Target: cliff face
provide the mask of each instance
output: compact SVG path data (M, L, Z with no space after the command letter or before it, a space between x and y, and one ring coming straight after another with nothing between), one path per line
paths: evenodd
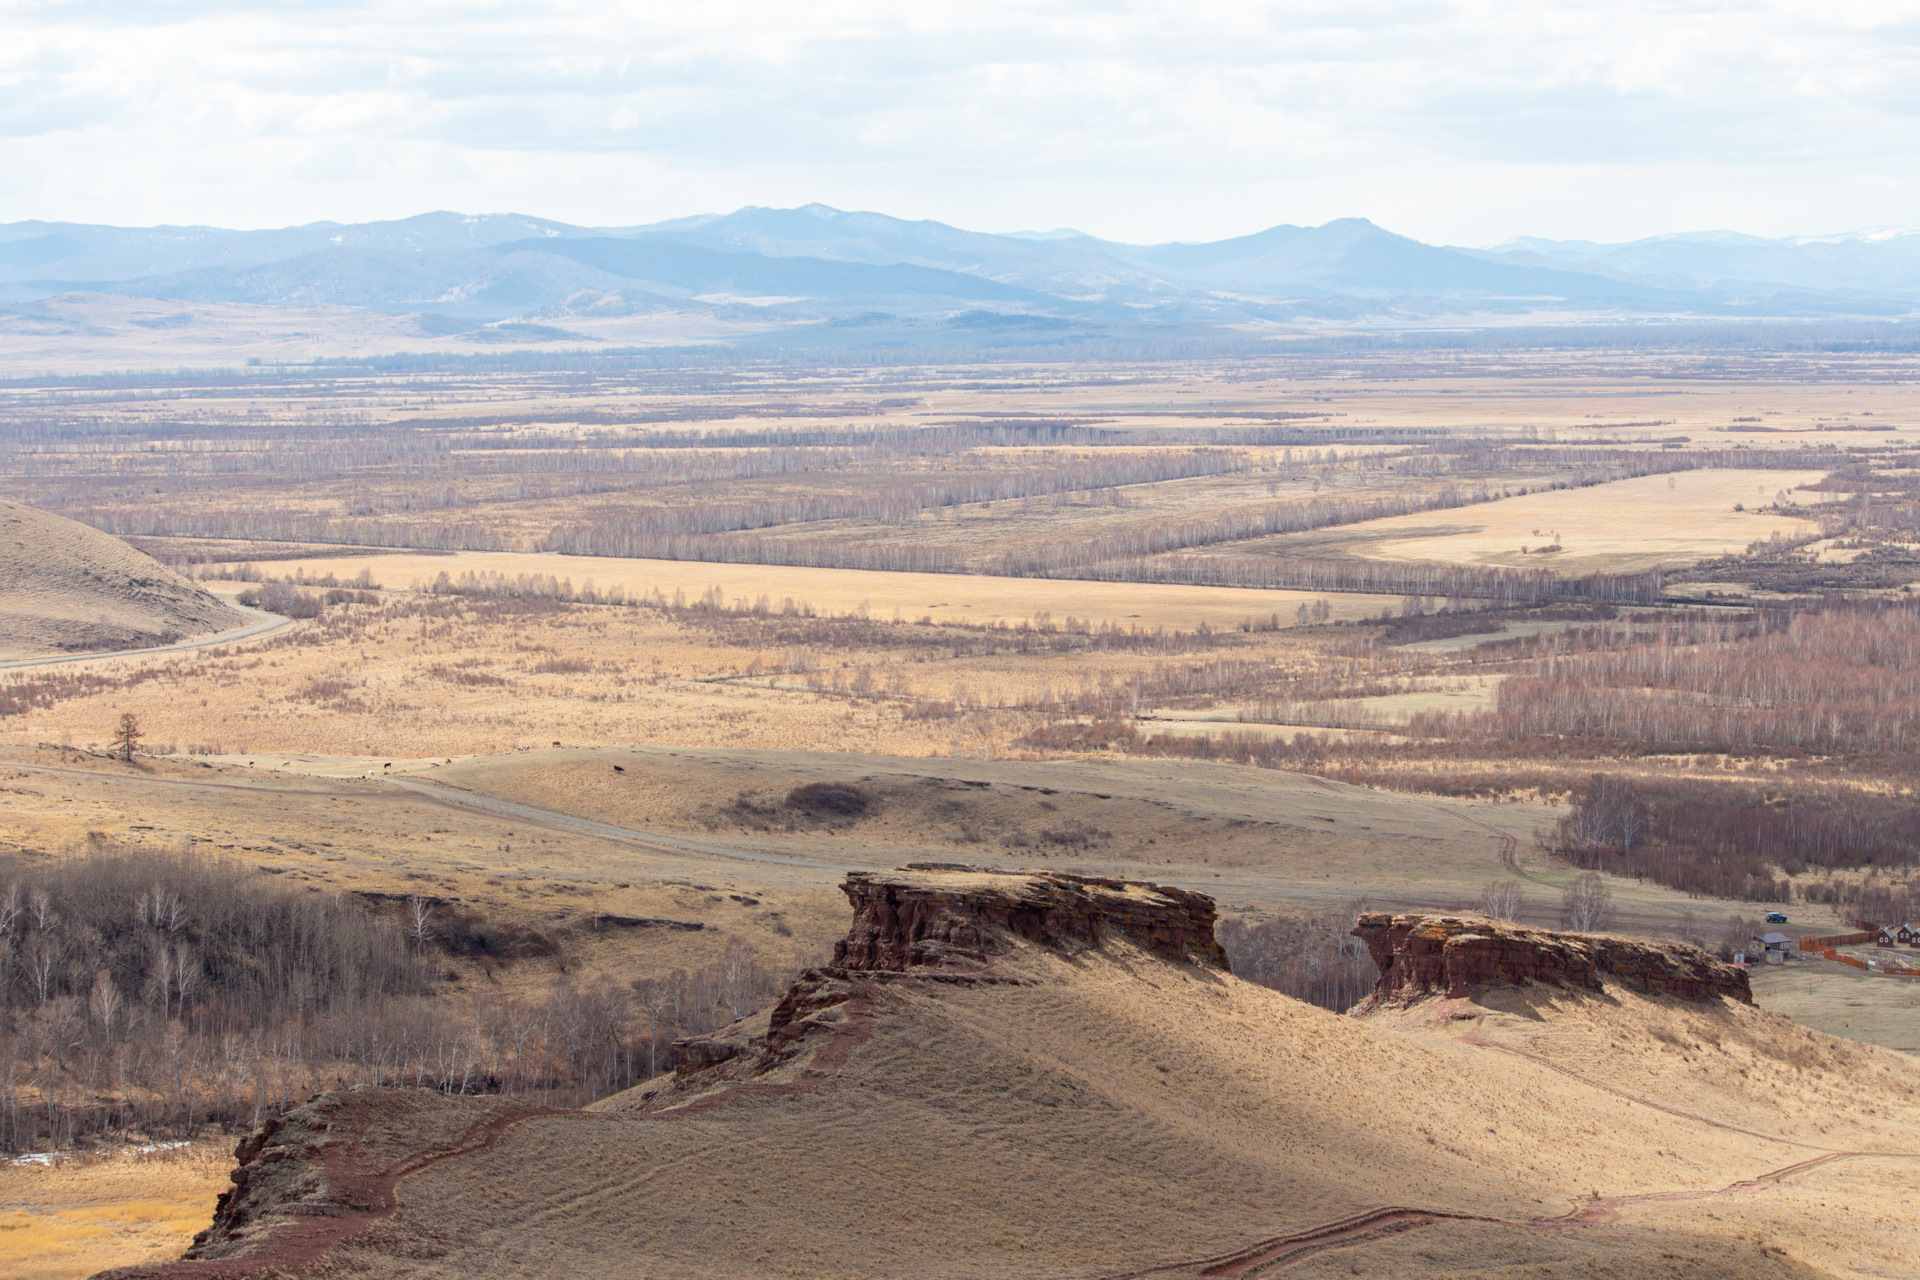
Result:
M863 1019L881 985L896 981L927 981L972 984L1021 983L1019 976L994 972L994 959L1025 943L1065 952L1097 947L1110 938L1123 938L1166 959L1228 970L1228 959L1214 935L1216 912L1212 898L1171 887L1045 871L1006 871L955 864L921 863L885 873L852 873L841 886L854 906L854 921L828 965L805 971L761 1025L757 1019L712 1034L674 1042L681 1053L675 1079L711 1084L722 1076L747 1080L789 1063L806 1043L832 1038Z
M1098 946L1107 936L1123 936L1163 957L1228 968L1226 955L1214 936L1216 909L1211 897L1170 887L1049 872L1006 872L943 864L915 864L889 874L852 873L842 887L854 906L855 918L848 936L836 945L834 966L849 969L899 972L918 967L965 967L982 962L999 948L997 929L1046 947Z
M368 1270L365 1258L340 1264L334 1250L369 1245L377 1255L377 1228L399 1208L395 1191L400 1179L438 1162L486 1151L517 1121L553 1112L508 1098L445 1095L422 1089L368 1089L319 1094L301 1107L271 1119L236 1146L231 1188L220 1195L209 1227L198 1234L181 1260L132 1266L101 1273L94 1280L191 1280L212 1277L253 1277L358 1273ZM411 1253L414 1261L435 1256L428 1248ZM337 1265L314 1268L326 1256Z
M1614 937L1558 934L1485 918L1363 913L1352 933L1364 941L1382 975L1362 1011L1385 1002L1411 1003L1429 995L1463 996L1474 986L1498 983L1519 986L1537 984L1598 991L1606 979L1622 980L1644 991L1696 1000L1726 997L1752 1004L1746 972L1685 944L1657 944Z

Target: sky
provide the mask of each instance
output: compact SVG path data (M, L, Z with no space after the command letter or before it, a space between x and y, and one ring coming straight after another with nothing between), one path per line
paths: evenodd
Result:
M747 205L829 204L1000 232L1071 227L1121 241L1203 240L1354 215L1430 242L1489 246L1519 235L1613 241L1705 228L1781 237L1920 224L1920 0L1687 3L1682 0L1330 0L1326 3L838 0L604 4L585 0L462 0L444 3L0 1L0 219L256 227L400 217L431 210L518 212L589 225L629 225Z

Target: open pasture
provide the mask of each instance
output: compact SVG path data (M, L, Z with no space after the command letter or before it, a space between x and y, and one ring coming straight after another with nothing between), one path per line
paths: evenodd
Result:
M387 588L431 587L441 573L458 582L465 574L565 579L578 591L622 592L626 599L698 600L712 592L729 608L745 611L763 602L772 614L805 607L815 614L969 626L1018 626L1044 620L1063 627L1068 621L1150 631L1234 630L1248 623L1268 627L1277 612L1283 625L1291 625L1299 607L1325 601L1332 621L1351 621L1400 611L1400 596L1196 586L1065 581L966 574L920 573L526 553L461 552L448 555L386 554L278 561L263 566L271 574L349 577L365 571Z
M1569 574L1633 572L1658 567L1677 568L1705 558L1737 554L1758 540L1802 538L1819 533L1817 506L1834 495L1793 491L1821 479L1822 472L1710 469L1665 476L1642 476L1597 486L1529 493L1453 509L1364 521L1321 533L1279 537L1232 547L1237 552L1340 554L1391 560L1554 570ZM1783 493L1808 509L1804 513L1767 511Z

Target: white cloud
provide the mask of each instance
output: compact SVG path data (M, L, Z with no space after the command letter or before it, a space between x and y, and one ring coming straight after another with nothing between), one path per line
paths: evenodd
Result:
M824 202L999 229L1072 225L1120 239L1203 238L1356 213L1425 239L1484 244L1516 233L1617 238L1710 225L1776 235L1920 221L1920 12L1916 3L1457 2L1259 3L813 3L600 4L565 0L390 4L0 3L0 217L257 225L399 216L432 208L520 211L582 222L630 223L737 205Z

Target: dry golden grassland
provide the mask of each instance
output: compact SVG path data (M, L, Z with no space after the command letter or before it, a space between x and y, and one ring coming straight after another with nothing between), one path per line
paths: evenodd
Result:
M663 743L861 751L898 755L1008 753L1019 735L1046 717L1037 700L1101 681L1117 682L1171 659L1157 652L953 654L986 638L983 633L888 623L853 630L799 619L739 619L648 608L416 597L387 606L347 605L275 636L199 652L92 660L85 669L133 682L0 722L0 742L105 744L121 713L134 712L155 747L218 754L318 752L344 756L414 757L488 754L550 744ZM1289 630L1253 635L1235 657L1270 653L1283 660L1310 662L1312 647ZM956 705L929 714L920 700Z
M1543 804L1462 800L1357 787L1294 773L1181 760L983 761L677 747L558 748L441 762L400 761L374 778L334 776L367 763L314 755L214 761L140 760L131 765L48 748L7 751L0 843L58 853L81 852L92 839L169 848L185 841L316 887L377 894L445 896L490 916L534 924L566 938L565 972L647 974L710 961L733 934L774 960L823 954L844 929L847 908L836 887L845 871L932 860L1035 867L1187 884L1215 895L1227 911L1256 918L1305 910L1347 910L1357 899L1394 909L1467 909L1489 880L1520 878L1522 920L1556 925L1562 890L1574 874L1531 849L1532 833L1556 812ZM1620 927L1660 935L1753 912L1752 905L1684 895L1648 882L1618 880L1613 890ZM782 802L792 787L814 781L852 783L872 796L872 811L852 819L807 815ZM703 922L703 932L595 928L595 913ZM491 974L462 968L463 982L547 981L559 959ZM1838 925L1830 908L1799 907L1807 927ZM1510 841L1518 856L1511 869L1502 860Z
M275 561L262 567L272 575L350 578L364 570L385 588L429 587L442 572L457 581L465 574L552 577L603 593L618 587L630 601L657 596L695 600L715 590L731 609L748 609L763 599L776 614L786 602L834 617L863 614L874 619L976 626L1079 622L1151 630L1236 629L1249 622L1266 625L1276 612L1289 625L1300 605L1326 601L1334 622L1378 617L1383 610L1398 613L1400 596L1055 580L972 575L730 564L531 553L459 552L447 555L378 554ZM216 581L205 585L230 592L232 585Z
M1637 571L1657 566L1676 567L1705 558L1739 553L1756 540L1807 537L1820 529L1816 518L1753 509L1772 505L1778 495L1818 481L1823 472L1704 469L1671 476L1644 476L1592 487L1527 494L1461 508L1367 521L1315 534L1277 537L1235 547L1281 554L1311 548L1314 554L1336 553L1384 559L1539 569L1545 567L1571 574ZM1806 492L1797 500L1811 509L1833 495Z
M845 871L951 860L1145 878L1206 890L1232 915L1474 906L1488 881L1518 880L1523 922L1553 926L1573 870L1537 851L1532 837L1565 809L1522 788L1491 801L1350 786L1306 773L1034 744L1035 729L1119 714L1146 732L1293 734L1323 724L1376 744L1413 712L1485 708L1504 677L1470 654L1485 635L1374 645L1360 628L1293 625L1302 604L1340 623L1403 610L1400 596L1279 591L436 548L538 546L558 528L662 509L886 498L905 488L1063 475L1117 459L1183 453L1208 430L1430 429L1449 442L1590 446L1619 455L1752 444L1757 466L1615 480L1197 549L1579 573L1671 566L1814 530L1804 517L1754 511L1822 473L1767 461L1767 451L1920 440L1920 383L1887 362L1695 364L1667 357L1520 355L1113 369L1073 366L561 377L469 374L172 386L164 397L49 384L0 403L56 430L0 459L0 492L141 535L142 548L229 574L248 559L272 576L371 576L384 590L264 637L190 652L109 658L0 675L8 690L51 680L38 704L0 718L0 848L67 857L98 846L194 848L264 868L285 884L355 893L397 922L407 897L429 897L545 935L552 951L509 961L449 957L443 995L538 995L557 982L630 981L714 963L735 938L773 967L819 960L846 928ZM1227 442L1223 473L760 525L744 517L725 535L990 558L1276 506L1559 485L1584 474L1570 451L1514 475L1484 474L1443 449L1357 441L1307 446ZM1205 1054L1148 1058L1166 1020L1111 974L1114 1024L1145 1028L1099 1063L1133 1062L1166 1133L1191 1122L1182 1090L1238 1085L1171 1079L1166 1062L1288 1075L1335 1043L1344 1055L1313 1080L1302 1131L1322 1143L1329 1113L1351 1127L1318 1157L1364 1168L1364 1179L1315 1185L1332 1198L1378 1200L1377 1169L1436 1159L1432 1124L1461 1150L1519 1159L1495 1121L1432 1115L1433 1063L1501 1117L1521 1098L1571 1105L1564 1072L1488 1068L1452 1024L1357 1032L1266 992L1233 996L1268 1027L1299 1022L1299 1065L1236 1021L1202 1036ZM1700 1027L1637 1006L1584 1034L1547 1003L1478 1014L1508 1036L1624 1089L1658 1056L1667 1098L1711 1119L1708 1145L1676 1151L1668 1118L1528 1130L1526 1155L1557 1196L1604 1188L1724 1183L1753 1161L1724 1123L1790 1124L1805 1141L1826 1119L1773 1049L1735 1046L1777 1091L1735 1097L1698 1061ZM0 1275L69 1275L170 1254L204 1219L226 1161L216 1149L168 1164L1 1170ZM1915 1231L1911 1210L1883 1193L1900 1168L1845 1167L1806 1184L1656 1210L1617 1257L1672 1269L1775 1265L1785 1233L1813 1266L1892 1275L1911 1262L1877 1252ZM1810 966L1754 972L1759 1003L1836 1034L1913 1052L1915 986ZM914 431L992 422L1132 432L1139 442L870 452L811 444L771 466L775 432ZM1522 1269L1598 1258L1584 1233L1487 1239L1462 1223L1368 1246L1373 1275L1485 1263L1486 1248ZM1766 908L1611 877L1619 929L1668 936ZM557 579L636 600L718 600L705 611L418 592L441 575ZM1774 762L1681 755L1591 762L1624 776L1764 779ZM574 1175L580 1154L559 1146L512 1153L512 1198ZM1452 776L1520 767L1469 744L1452 760L1376 755L1377 767ZM860 786L871 808L841 817L796 808L791 789L811 781ZM1065 1060L1099 1034L1053 1012L1018 1033ZM1420 1088L1367 1096L1352 1073L1385 1057L1419 1063ZM1830 1191L1879 1214L1880 1227L1813 1232ZM121 763L98 752L132 712L152 753ZM1242 723L1283 685L1301 725ZM1029 1248L989 1205L979 1219L994 1248ZM1163 635L1105 647L1069 633L1091 626ZM957 1019L999 998L955 989L936 998ZM1794 904L1794 930L1841 923L1833 907ZM1180 1018L1204 1022L1219 995L1182 990ZM1583 624L1516 618L1509 640ZM714 441L653 449L670 432L712 433ZM1353 1261L1337 1251L1303 1263L1305 1275ZM1001 1058L981 1077L1010 1097ZM349 525L392 546L350 545ZM1173 690L1128 704L1128 686Z
M215 1140L148 1154L124 1151L68 1159L51 1166L0 1164L0 1280L78 1280L106 1268L176 1259L195 1233L209 1225L216 1196L230 1185L227 1176L233 1165L230 1141Z

